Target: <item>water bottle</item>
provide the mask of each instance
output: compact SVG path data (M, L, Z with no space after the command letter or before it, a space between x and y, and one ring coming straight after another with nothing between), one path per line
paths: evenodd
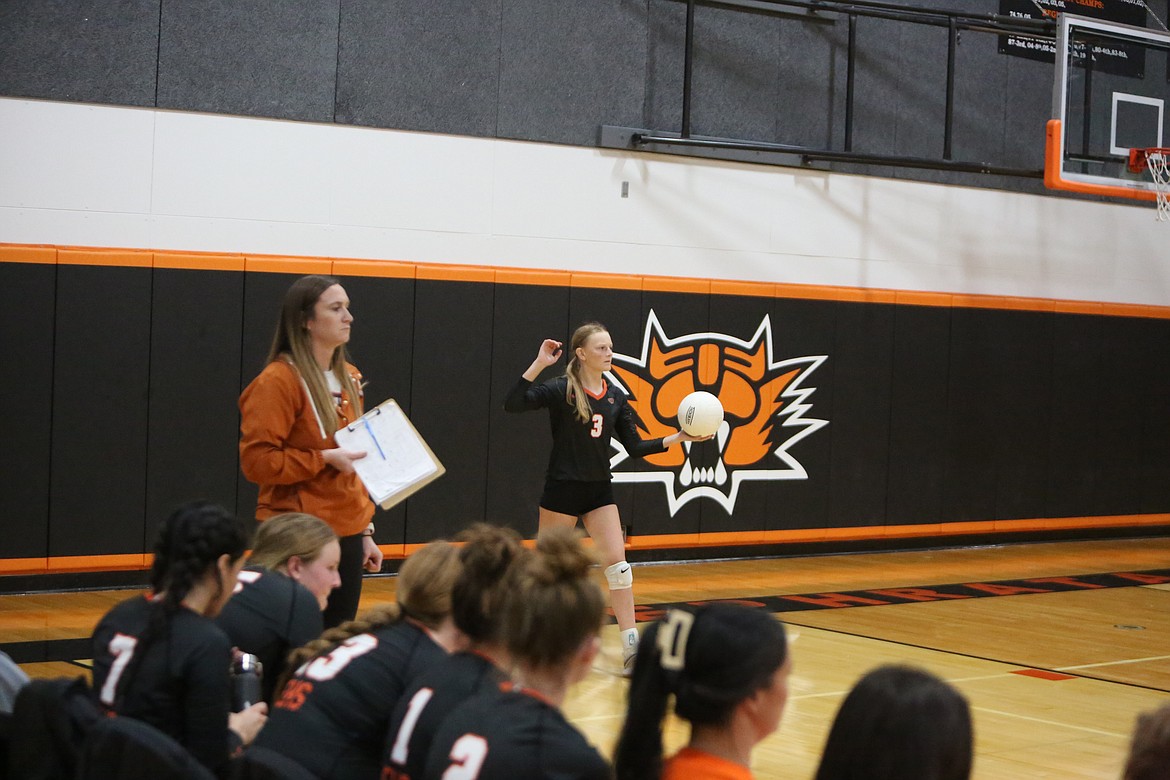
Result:
M239 712L256 703L262 701L262 664L254 654L246 653L238 653L233 660L231 671L233 686L233 711Z

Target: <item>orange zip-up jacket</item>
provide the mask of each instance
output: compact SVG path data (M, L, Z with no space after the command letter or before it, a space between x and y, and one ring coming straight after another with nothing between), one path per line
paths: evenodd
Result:
M284 512L303 512L322 518L340 537L359 534L368 524L374 512L374 506L356 473L342 473L325 463L322 450L338 447L332 436L325 436L307 389L295 367L284 360L270 362L239 398L241 417L240 461L244 476L260 487L256 515L259 521ZM352 405L343 391L340 409L344 426L354 414ZM359 385L361 376L354 366L347 364L347 370Z

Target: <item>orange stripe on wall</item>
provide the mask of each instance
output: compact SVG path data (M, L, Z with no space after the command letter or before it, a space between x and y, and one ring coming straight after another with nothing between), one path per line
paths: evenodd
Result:
M145 251L106 249L72 249L60 248L57 254L57 260L58 264L97 266L132 267L138 267L151 268L155 262L153 252Z
M415 263L391 261L352 260L333 260L331 275L341 277L351 276L356 277L399 278L414 278L416 274L416 267Z
M31 574L43 574L47 572L48 562L47 558L42 557L40 558L20 558L0 559L0 575Z
M87 556L68 556L48 557L47 562L47 573L85 572L90 571L131 570L141 570L150 567L149 556L142 553L126 554Z
M1170 526L1170 514L1148 514L1093 517L1053 518L878 526L671 534L636 535L627 540L627 548L638 550L669 549L701 547L769 545L834 541L861 541L888 538L941 538L969 534L1009 534L1015 532L1077 530L1110 528ZM81 572L92 571L145 569L151 565L151 554L123 554L90 556L65 556L42 558L0 559L0 575ZM425 544L379 544L386 559L399 559L411 555Z
M185 270L208 270L241 272L245 270L246 260L243 255L232 255L193 253L185 254L166 252L156 252L154 256L154 268Z
M417 268L416 276L420 279L488 283L494 282L496 269L486 266L452 265L434 264L419 264Z
M558 286L571 286L573 276L570 272L564 271L513 269L500 268L496 270L495 283L523 285Z
M57 247L10 244L0 244L0 262L25 263L56 264L57 260Z
M245 260L245 270L251 272L282 273L286 274L305 275L315 274L322 275L330 275L332 268L332 262L326 259L310 258L294 258L255 256L248 255Z
M1170 306L1132 304L866 288L631 275L467 265L417 264L405 261L361 260L248 255L244 259L244 271L296 274L330 274L355 277L417 278L482 283L499 281L512 284L555 285L608 289L669 291L697 294L713 294L873 303L895 303L930 306L1094 314L1109 316L1170 319ZM126 265L199 270L238 270L238 256L185 252L44 246L40 245L0 244L0 262L27 263L64 263L113 266Z

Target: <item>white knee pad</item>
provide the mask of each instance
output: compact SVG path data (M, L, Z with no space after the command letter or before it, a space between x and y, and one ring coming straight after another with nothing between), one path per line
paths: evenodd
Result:
M632 572L632 568L629 563L624 560L607 567L604 571L610 590L615 590L631 588L633 580Z

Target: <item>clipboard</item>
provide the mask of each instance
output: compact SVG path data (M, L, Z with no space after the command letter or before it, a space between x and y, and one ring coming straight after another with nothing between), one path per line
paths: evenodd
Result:
M445 473L445 468L419 434L396 401L389 399L350 424L336 431L335 438L338 446L348 450L365 451L366 457L353 461L354 469L374 501L384 509L390 509Z

